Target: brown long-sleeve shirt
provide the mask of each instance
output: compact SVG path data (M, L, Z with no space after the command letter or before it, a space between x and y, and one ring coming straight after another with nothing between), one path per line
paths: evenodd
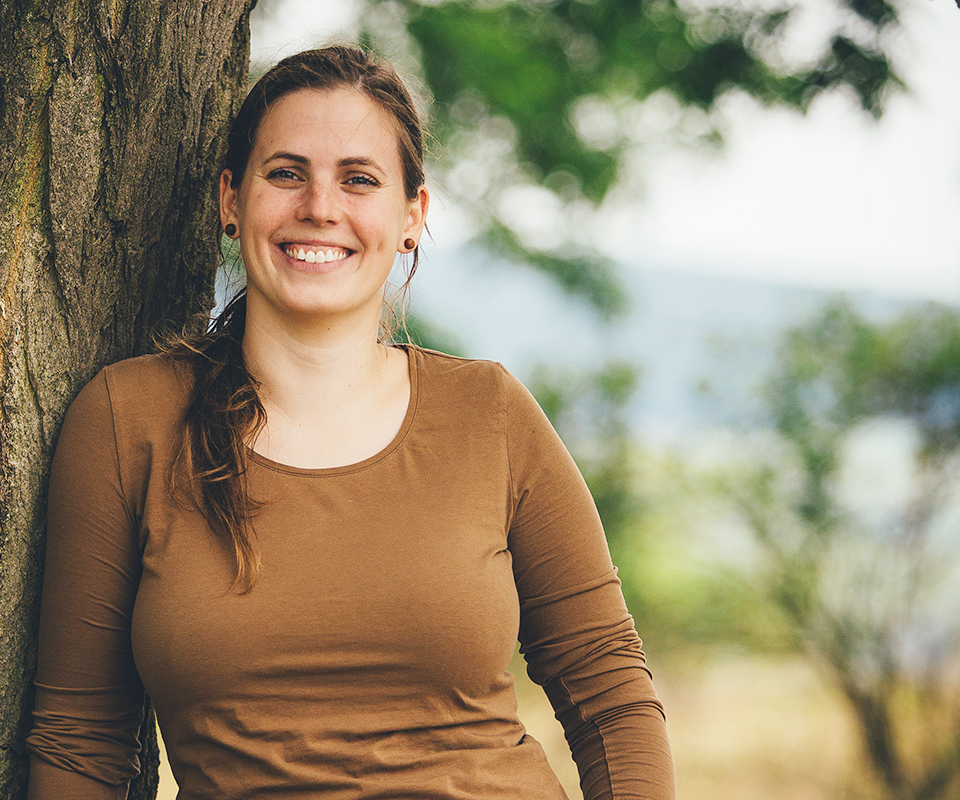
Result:
M236 569L231 547L213 536L195 507L170 493L170 473L189 387L187 372L155 356L107 367L83 392L68 411L52 475L35 726L28 740L33 755L30 796L44 800L122 798L138 766L136 735L146 689L155 705L182 800L349 800L558 800L565 796L537 744L518 721L508 662L518 635L533 678L545 688L567 733L587 800L672 799L673 775L664 721L589 493L567 452L529 393L500 366L410 348L411 400L401 429L387 449L357 464L334 469L298 469L252 454L248 490L264 504L252 521L264 571L249 594L228 591Z

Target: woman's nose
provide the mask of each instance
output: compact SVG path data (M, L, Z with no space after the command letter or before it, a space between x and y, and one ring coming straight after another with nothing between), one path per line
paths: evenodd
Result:
M313 222L318 225L335 223L341 219L342 211L338 187L322 181L309 181L303 189L299 210L300 219Z

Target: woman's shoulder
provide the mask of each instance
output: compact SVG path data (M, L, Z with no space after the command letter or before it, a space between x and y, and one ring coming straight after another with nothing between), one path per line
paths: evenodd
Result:
M435 398L457 404L462 412L478 406L507 413L513 412L542 414L537 403L527 388L501 363L493 360L466 358L423 348L410 346L411 354L417 359L425 392Z
M417 357L424 368L438 373L467 371L468 372L482 372L503 368L499 363L491 360L471 358L455 355L413 344L404 344L403 348Z
M462 408L469 406L500 407L503 402L505 384L516 380L499 362L483 359L468 358L410 345L407 350L416 362L416 370L422 391L431 398L443 402L456 403Z
M159 457L165 464L176 451L190 394L190 369L163 356L143 356L114 363L101 369L72 402L65 416L57 444L58 453L74 453L79 458L91 460L96 452L117 466L129 485L137 485L132 476L148 474L151 464Z
M90 415L102 415L112 419L115 428L165 429L180 423L189 401L192 382L192 371L188 365L176 359L158 355L147 355L118 361L103 368L82 390L72 404L69 416Z
M154 410L167 406L183 407L188 400L193 378L192 370L189 365L179 358L163 355L145 355L119 361L103 368L101 374L107 386L112 403L129 403Z
M505 380L519 383L500 362L491 360L462 357L413 345L407 345L407 349L418 361L419 368L425 377L447 381L451 386L469 385L475 388L485 387L499 393Z

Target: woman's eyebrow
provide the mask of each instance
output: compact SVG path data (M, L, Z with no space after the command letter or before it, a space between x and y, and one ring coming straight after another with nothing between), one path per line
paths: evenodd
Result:
M273 154L262 163L269 163L276 160L285 160L294 162L305 166L310 163L309 159L305 156L282 151Z
M383 172L383 168L374 160L370 158L362 156L352 156L343 158L338 161L338 167L369 167ZM307 167L310 163L310 159L303 155L282 151L278 151L267 158L263 163L266 164L276 160L292 161L293 162Z
M374 160L366 157L358 156L354 157L346 157L339 160L337 164L341 167L350 167L355 166L370 167L383 172L383 168Z

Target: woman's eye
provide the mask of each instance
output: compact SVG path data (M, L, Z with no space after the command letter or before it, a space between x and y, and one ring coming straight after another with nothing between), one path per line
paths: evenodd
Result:
M377 181L368 175L360 174L349 176L346 182L349 185L365 187L374 187L379 185Z
M292 181L299 180L299 176L292 170L285 168L279 168L272 171L268 174L269 179L283 182L286 181Z

